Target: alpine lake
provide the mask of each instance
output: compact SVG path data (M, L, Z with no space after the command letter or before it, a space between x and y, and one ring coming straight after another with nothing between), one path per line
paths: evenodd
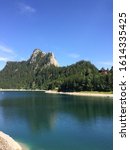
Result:
M27 91L5 91L7 92L1 91L0 94L0 130L13 137L16 141L24 143L32 150L113 150L113 102L112 98L108 97L96 97L80 96L76 96L56 94L49 94L42 91L29 92Z

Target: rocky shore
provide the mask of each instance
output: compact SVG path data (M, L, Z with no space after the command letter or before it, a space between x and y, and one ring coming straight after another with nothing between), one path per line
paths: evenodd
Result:
M18 143L12 138L8 135L4 133L1 131L0 132L0 150L29 150L24 144L20 144Z

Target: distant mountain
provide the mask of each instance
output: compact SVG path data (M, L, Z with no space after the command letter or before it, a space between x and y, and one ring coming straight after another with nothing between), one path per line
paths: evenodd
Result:
M79 91L84 90L82 91L88 90L107 91L111 91L112 89L112 82L113 74L112 70L108 70L106 74L102 73L103 72L100 73L99 71L91 62L83 60L69 66L65 67L59 67L57 60L55 58L54 54L51 52L47 53L43 52L39 49L35 49L30 57L27 61L15 62L8 61L4 69L0 72L0 88L5 89L22 89L20 88L27 89L57 89L60 91Z
M55 60L54 54L50 52L48 53L43 52L39 49L35 49L32 54L30 58L26 61L17 62L15 61L8 61L6 65L2 71L0 71L0 88L28 88L30 83L33 80L36 70L40 68L41 69L46 68L52 66L57 67L59 66L56 59Z

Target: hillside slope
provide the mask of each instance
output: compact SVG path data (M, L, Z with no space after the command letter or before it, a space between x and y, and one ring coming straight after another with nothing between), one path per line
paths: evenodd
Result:
M7 62L7 63L5 67L1 72L0 70L0 88L5 89L22 89L20 88L27 89L57 89L60 91L87 91L85 90L92 91L90 90L99 91L112 91L112 86L113 82L112 80L113 76L113 72L112 69L107 71L105 74L101 72L97 69L95 65L91 64L91 62L83 60L69 66L63 67L59 67L57 60L55 58L53 53L45 53L38 49L35 49L32 54L30 58L26 61L16 62Z

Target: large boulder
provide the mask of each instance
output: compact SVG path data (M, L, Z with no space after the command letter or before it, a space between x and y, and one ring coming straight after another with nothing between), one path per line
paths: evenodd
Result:
M0 131L0 150L22 150L22 147L16 142L8 135Z

